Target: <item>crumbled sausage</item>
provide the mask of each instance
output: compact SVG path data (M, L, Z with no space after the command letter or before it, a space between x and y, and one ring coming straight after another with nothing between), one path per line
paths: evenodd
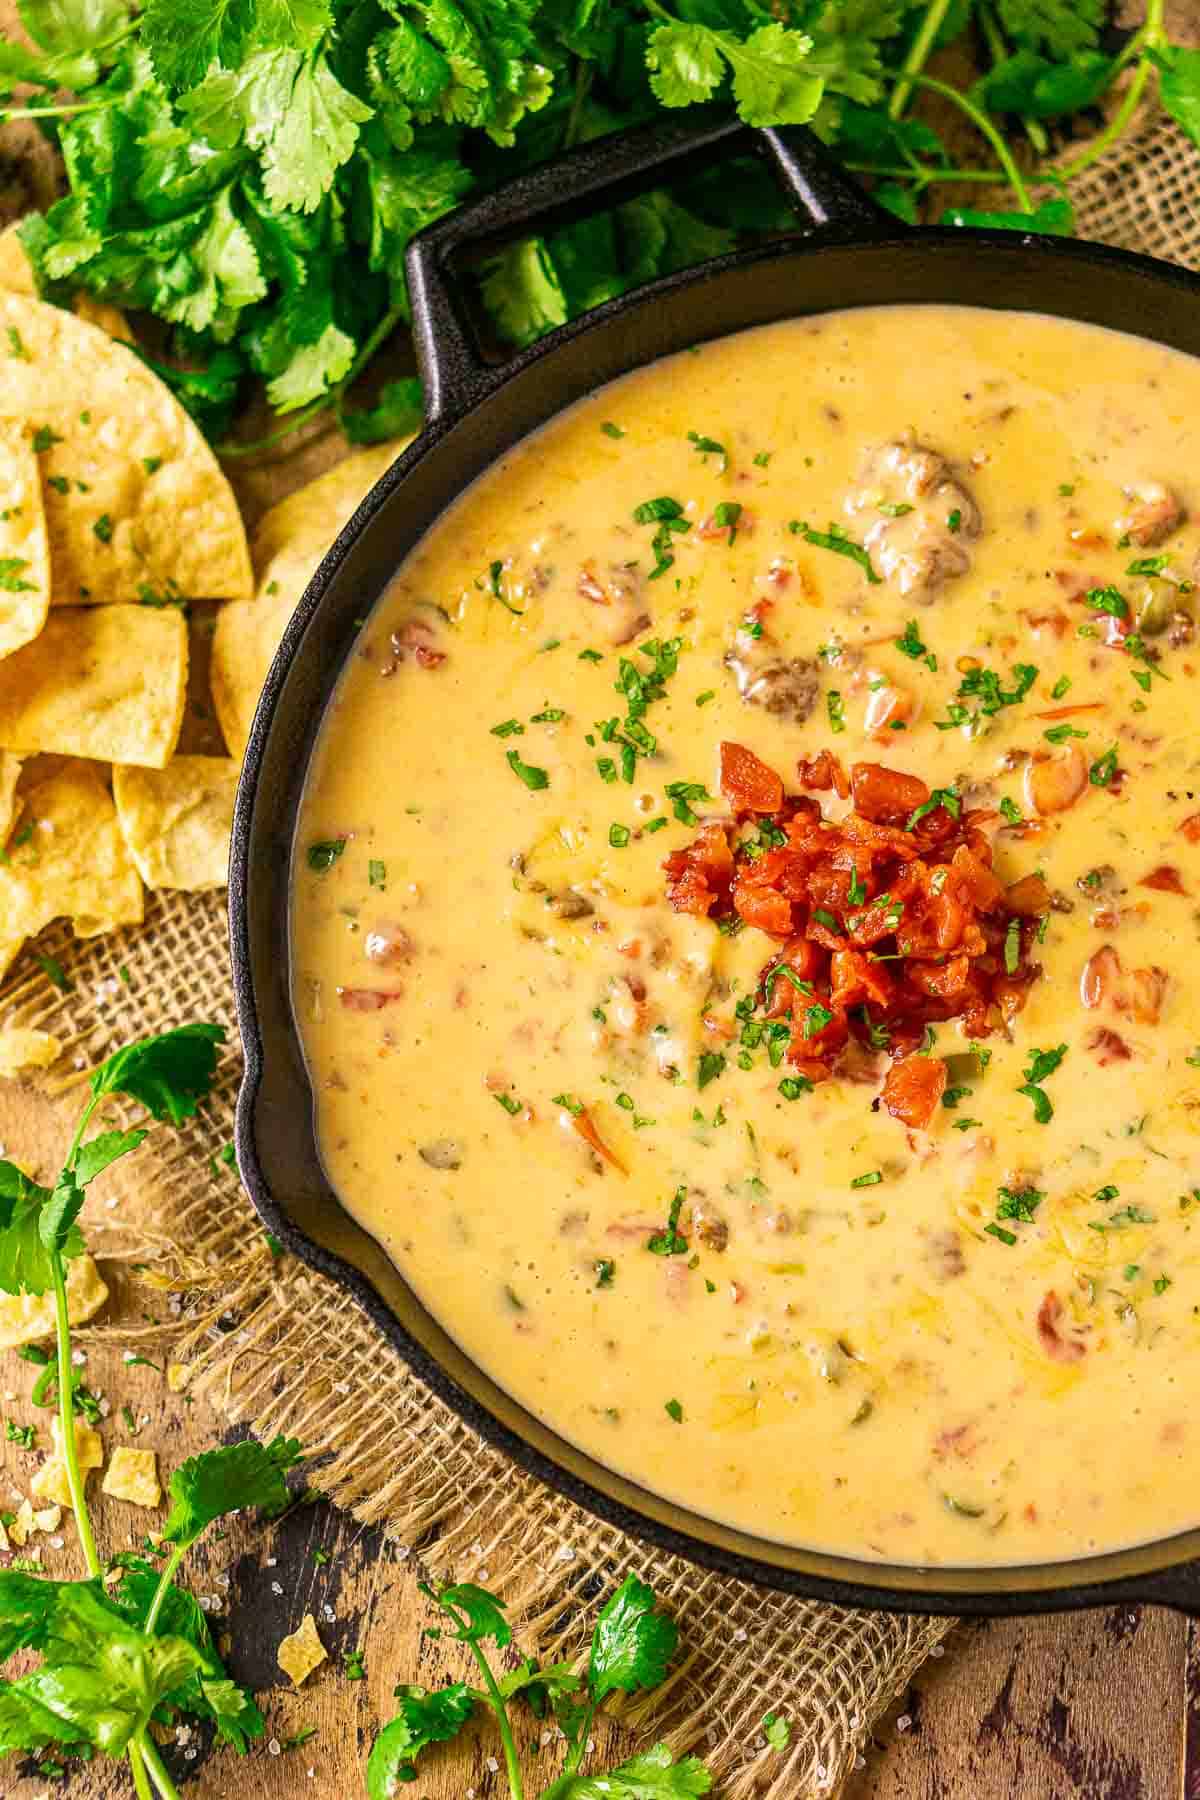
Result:
M611 564L601 577L589 563L581 569L577 582L577 593L599 610L589 620L610 643L619 646L629 642L650 624L650 618L643 605L643 578L634 564Z
M981 514L972 494L956 476L947 460L935 450L908 438L895 440L866 454L859 488L846 499L846 511L852 515L884 513L869 527L864 541L873 563L885 579L893 581L902 596L927 605L946 582L962 576L972 566L970 545L982 530Z
M1195 635L1195 625L1191 614L1182 609L1177 609L1171 614L1166 633L1168 643L1173 649L1191 646Z
M707 1199L692 1201L692 1227L695 1237L709 1249L715 1252L722 1252L727 1248L729 1240L729 1226L727 1220Z
M446 1171L456 1170L461 1167L463 1158L463 1146L460 1141L447 1138L441 1138L419 1147L418 1152L422 1160L435 1169Z
M740 697L746 704L760 706L770 714L784 716L797 725L804 723L814 710L820 690L819 676L814 661L803 657L787 657L760 620L758 635L744 627L739 629L733 647L725 654L725 664L733 674Z

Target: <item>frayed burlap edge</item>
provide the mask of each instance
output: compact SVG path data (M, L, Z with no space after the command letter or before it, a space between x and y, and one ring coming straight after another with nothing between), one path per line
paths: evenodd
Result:
M223 896L150 895L144 927L103 940L76 943L65 926L52 927L37 949L60 960L74 985L66 994L53 989L29 954L21 958L0 996L5 1017L53 1031L66 1045L48 1087L64 1090L121 1040L193 1018L217 1018L232 1030L213 1101L176 1137L157 1133L138 1162L137 1185L117 1183L90 1226L102 1252L139 1267L139 1279L161 1291L165 1321L121 1332L122 1340L168 1334L191 1380L231 1422L299 1436L313 1460L313 1483L365 1523L377 1524L433 1572L483 1575L503 1589L518 1619L523 1646L544 1657L579 1651L583 1620L598 1595L632 1569L651 1582L679 1619L688 1652L665 1689L627 1710L628 1722L706 1756L730 1800L800 1800L835 1789L858 1760L870 1728L928 1655L938 1654L952 1622L844 1610L766 1593L651 1550L547 1491L489 1448L407 1371L351 1301L334 1284L272 1253L221 1151L229 1141L239 1068L232 1028ZM1081 234L1200 267L1200 165L1190 141L1162 115L1147 110L1128 139L1070 184ZM784 1755L767 1751L758 1728L764 1711L786 1711L794 1732ZM105 1335L102 1324L80 1333L85 1340Z

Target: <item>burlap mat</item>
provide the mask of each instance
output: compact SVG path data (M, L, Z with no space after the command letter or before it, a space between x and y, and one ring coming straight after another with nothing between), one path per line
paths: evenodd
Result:
M707 1756L729 1800L794 1800L835 1789L855 1762L874 1722L951 1627L947 1621L868 1614L774 1596L645 1548L543 1488L487 1447L410 1374L348 1297L288 1258L276 1262L229 1165L211 1159L229 1142L239 1063L231 1048L214 1099L177 1139L159 1133L150 1167L151 1209L137 1208L137 1254L163 1289L177 1356L192 1363L192 1391L203 1391L230 1421L297 1435L317 1462L313 1482L364 1522L381 1523L437 1574L486 1577L510 1599L524 1648L549 1656L572 1653L595 1596L633 1569L649 1580L678 1617L689 1654L670 1686L629 1719ZM215 1018L233 1028L223 896L190 897L151 895L143 928L77 945L63 926L51 929L37 949L58 957L75 986L59 994L27 953L0 994L0 1010L70 1041L70 1054L57 1073L91 1063L126 1038L192 1019ZM1082 234L1200 266L1200 158L1172 125L1149 115L1129 141L1072 185ZM759 1723L768 1707L786 1713L794 1725L790 1749L781 1757L762 1748ZM119 1197L103 1221L119 1234L124 1214ZM145 1191L148 1161L142 1157L136 1179Z

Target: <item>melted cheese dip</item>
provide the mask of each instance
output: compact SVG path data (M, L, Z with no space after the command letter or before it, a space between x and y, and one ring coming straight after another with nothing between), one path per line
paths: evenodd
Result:
M294 868L295 1004L311 1073L322 1157L338 1192L457 1341L520 1401L607 1465L702 1512L772 1539L911 1564L1021 1562L1083 1554L1165 1534L1200 1520L1200 1009L1200 747L1190 581L1200 536L1200 363L1148 343L1042 317L950 308L885 308L791 322L707 344L610 385L507 454L431 529L369 619L324 722L303 808ZM999 813L994 869L1006 885L1040 870L1052 897L1026 1007L973 1052L956 1021L934 1027L951 1085L928 1130L908 1130L876 1103L888 1052L860 1045L851 1073L806 1091L743 1017L778 942L670 910L662 864L707 819L730 817L716 780L721 740L748 746L796 792L796 760L819 752L884 763ZM1030 1082L1033 1053L1062 1048L1056 1066Z

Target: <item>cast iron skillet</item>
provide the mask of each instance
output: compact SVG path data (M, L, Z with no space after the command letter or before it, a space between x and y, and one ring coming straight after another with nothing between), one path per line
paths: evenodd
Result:
M324 559L285 633L256 714L237 800L230 877L230 920L236 1001L247 1061L235 1127L240 1171L264 1221L288 1249L350 1291L417 1373L473 1427L526 1468L607 1521L692 1560L769 1586L849 1605L926 1612L1006 1614L1145 1599L1200 1612L1200 1529L1122 1552L1035 1566L972 1569L890 1566L783 1546L715 1523L617 1476L538 1421L468 1359L418 1301L375 1242L345 1213L322 1170L313 1133L312 1100L289 998L289 859L305 774L321 716L362 618L419 536L471 480L531 429L604 382L698 341L793 316L862 303L941 302L1035 310L1146 335L1182 350L1200 354L1200 280L1173 266L1089 244L1005 231L906 230L845 181L806 132L750 130L711 114L599 140L530 173L434 225L411 244L407 265L419 362L428 402L428 427L379 482ZM469 327L451 264L456 252L558 224L617 202L700 165L749 152L766 158L804 221L793 237L711 260L608 303L497 367L487 366Z

